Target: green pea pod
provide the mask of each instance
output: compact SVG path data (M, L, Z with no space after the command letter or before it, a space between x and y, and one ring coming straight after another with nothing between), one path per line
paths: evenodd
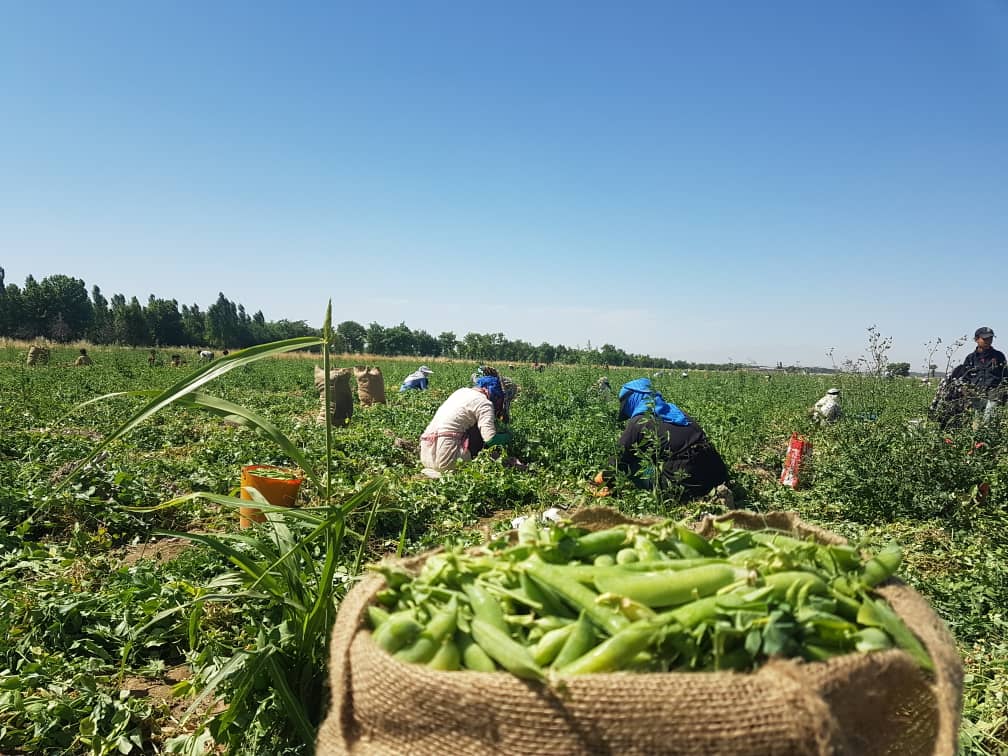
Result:
M461 659L461 654L459 648L451 638L445 640L433 657L426 665L430 668L443 671L452 671L460 669Z
M612 566L616 564L615 557L611 554L600 554L594 558L593 563L596 566Z
M564 569L535 560L528 560L520 565L535 582L554 592L576 609L584 611L593 622L610 634L615 633L630 624L617 609L599 604L597 594L563 572Z
M558 673L563 676L608 672L621 669L654 641L663 628L652 620L645 620L630 625L606 640L587 653L570 663L558 668Z
M545 615L533 619L533 626L547 632L567 626L572 624L574 620L566 616L563 617L551 615Z
M899 545L893 542L867 561L861 575L862 582L868 587L877 586L895 573L902 561L903 552Z
M829 587L819 576L811 572L795 571L786 571L766 575L763 579L766 586L772 588L772 596L778 601L786 601L794 605L798 604L799 597L811 594L824 596L829 594Z
M840 592L833 590L830 595L835 600L836 604L835 612L840 616L851 621L856 621L859 612L861 608L861 603L858 599Z
M472 634L475 641L487 655L502 667L519 678L540 680L544 678L543 670L534 660L529 649L515 641L505 632L491 624L477 618L472 621Z
M758 544L773 546L784 548L789 550L801 547L807 547L814 543L810 541L797 539L781 531L767 529L759 531L752 531L752 540Z
M623 571L621 575L617 570L602 572L595 578L595 586L599 591L624 596L653 608L657 608L680 605L713 594L720 589L734 582L745 579L750 574L746 570L723 564L710 564L683 571L639 572Z
M376 629L389 618L390 614L387 610L376 605L368 605L367 610L368 617L372 630Z
M414 577L412 573L400 566L386 563L380 563L376 565L369 565L368 569L382 574L390 588L397 589L403 585L412 581Z
M697 558L670 559L663 561L639 561L605 566L576 564L570 565L556 566L565 574L586 585L593 585L596 577L603 574L613 573L617 575L623 575L629 572L679 572L697 567L713 564L729 564L725 560L702 557Z
M640 534L635 537L633 549L639 559L629 561L653 562L656 561L665 561L667 557L652 540L645 536Z
M544 617L566 618L573 619L576 615L553 591L534 582L523 570L519 576L519 581L522 591L529 597L540 604L543 608Z
M572 557L579 558L594 557L600 554L617 552L628 543L630 534L626 526L622 526L588 533L575 540L571 553Z
M390 653L395 653L402 648L414 642L424 628L416 620L413 610L404 610L392 614L375 630L372 636L375 643Z
M727 596L708 596L659 614L655 617L655 621L668 625L678 625L684 630L688 630L715 619L722 605L727 603Z
M921 668L929 672L934 672L933 662L925 648L903 621L884 601L876 600L866 597L858 614L857 620L860 624L884 629L895 642L897 646L911 655Z
M547 632L541 637L532 650L532 656L535 662L540 665L548 665L553 661L562 649L577 623L571 623L561 627Z
M583 611L574 625L572 632L551 665L555 668L563 667L581 657L589 651L597 644L598 640L594 626Z
M709 541L698 534L681 525L675 525L676 536L680 542L688 546L700 554L701 556L712 557L716 556L715 550Z
M834 560L840 572L847 572L857 570L861 564L861 558L856 548L848 545L830 545L823 548Z
M625 547L616 553L616 564L623 565L638 562L640 557L635 549L631 547Z
M503 632L508 632L508 627L504 617L503 609L496 599L487 591L479 581L463 583L463 590L468 598L475 617L495 626Z
M498 668L495 663L472 638L470 635L458 632L455 639L461 653L461 663L466 669L479 672L495 672Z
M729 555L727 559L730 563L747 566L761 561L772 552L764 546L755 546L737 551Z
M403 661L414 663L425 663L430 661L456 629L457 625L458 603L453 596L449 603L434 612L427 626L413 644L396 652L395 657Z

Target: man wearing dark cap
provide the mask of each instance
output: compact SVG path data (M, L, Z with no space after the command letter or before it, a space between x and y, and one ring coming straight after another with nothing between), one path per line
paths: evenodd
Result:
M974 428L990 420L997 405L1004 403L1008 389L1008 371L1005 354L991 346L995 334L991 328L984 326L975 331L974 337L977 347L966 358L961 367L962 379L971 389L970 403L975 413Z

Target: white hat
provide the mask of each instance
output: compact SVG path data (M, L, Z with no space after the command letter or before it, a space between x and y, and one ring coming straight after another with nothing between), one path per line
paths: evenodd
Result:
M433 372L429 367L425 366L421 366L418 371L419 372L423 373L428 375L433 373Z
M839 388L833 387L828 390L826 394L837 395L841 393Z

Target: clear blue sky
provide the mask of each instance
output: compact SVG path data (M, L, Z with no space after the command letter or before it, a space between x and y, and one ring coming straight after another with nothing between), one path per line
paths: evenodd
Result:
M222 292L251 311L318 324L331 297L336 321L406 325L433 333L499 332L535 343L618 347L673 359L825 365L866 354L868 325L893 338L890 359L922 369L929 340L949 342L986 324L1008 339L1004 270L1008 254L1008 2L1001 0L795 2L359 2L0 2L0 262L10 283L61 272L144 301L151 293L206 307Z

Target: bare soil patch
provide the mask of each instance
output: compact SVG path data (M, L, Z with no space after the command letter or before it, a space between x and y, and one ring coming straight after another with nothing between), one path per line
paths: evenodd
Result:
M151 542L137 544L128 548L123 556L123 563L127 565L133 565L144 559L150 559L160 563L168 562L178 556L182 552L193 544L186 539L174 537L167 537Z

